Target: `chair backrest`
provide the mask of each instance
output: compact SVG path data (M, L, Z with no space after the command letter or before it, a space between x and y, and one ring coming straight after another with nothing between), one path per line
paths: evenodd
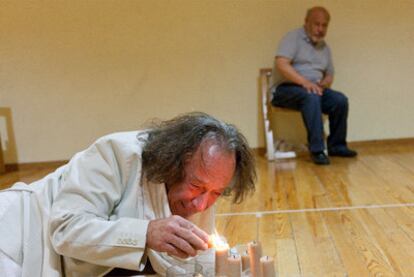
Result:
M269 120L269 113L272 107L270 102L271 100L270 93L269 88L270 90L270 78L272 73L272 69L270 68L264 68L260 69L260 87L262 103L263 116L265 120Z
M269 85L272 69L270 68L264 68L260 70L259 83L260 88L261 98L263 117L264 126L267 157L270 161L274 159L274 146L273 133L270 127L270 117L269 113L271 110L271 106L269 94Z

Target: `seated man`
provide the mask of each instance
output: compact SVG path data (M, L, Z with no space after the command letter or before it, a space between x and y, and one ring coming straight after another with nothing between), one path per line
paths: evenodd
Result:
M240 202L254 188L255 172L254 160L245 138L234 126L220 121L204 113L191 113L151 126L148 130L118 133L102 137L85 150L76 154L68 163L42 179L31 184L17 183L9 189L0 192L0 276L30 276L34 277L49 276L103 276L115 268L142 270L149 260L154 270L164 276L166 268L170 266L174 256L182 258L196 255L196 251L207 249L208 238L207 229L212 225L214 218L213 210L209 209L220 196L228 192L233 193L235 202ZM195 225L197 214L199 226Z
M330 163L329 159L324 152L325 148L322 115L324 113L329 115L330 132L327 140L328 152L329 156L352 157L358 155L355 151L348 149L346 141L348 109L348 98L340 92L330 89L333 79L334 70L330 50L324 39L327 32L330 16L327 10L322 7L312 7L306 14L304 27L296 29L288 33L280 43L276 55L273 73L273 84L271 89L273 94L272 103L275 106L300 110L307 130L308 138L308 144L312 160L317 164L325 165Z

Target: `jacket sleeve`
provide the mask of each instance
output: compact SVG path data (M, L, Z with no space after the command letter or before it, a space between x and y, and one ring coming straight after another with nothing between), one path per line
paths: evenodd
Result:
M58 193L52 206L49 223L50 237L53 246L56 252L62 255L94 264L110 267L118 267L138 270L145 251L147 229L149 221L135 218L126 218L110 219L112 212L122 198L127 185L130 180L131 171L140 170L140 155L136 153L125 154L129 151L120 143L116 143L110 138L102 138L86 150L75 155L68 165L66 170L61 177L62 187ZM140 176L140 172L134 174Z

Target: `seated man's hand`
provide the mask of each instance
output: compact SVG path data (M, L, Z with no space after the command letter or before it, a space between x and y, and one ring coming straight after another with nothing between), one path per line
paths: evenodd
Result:
M323 88L317 84L314 83L310 81L306 80L302 85L302 87L306 89L308 93L313 93L318 95L322 95L323 91Z
M333 81L333 75L331 75L327 74L323 79L318 82L318 84L321 88L326 89L324 88L329 88L331 85Z
M160 252L165 252L171 255L182 258L186 258L190 256L195 256L198 250L206 250L208 247L208 234L189 221L179 216L175 215L164 219L151 220L148 226L147 235L147 247Z

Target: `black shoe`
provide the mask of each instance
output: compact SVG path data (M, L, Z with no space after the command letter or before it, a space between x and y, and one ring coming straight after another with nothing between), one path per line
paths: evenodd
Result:
M316 153L311 153L311 156L312 160L315 164L322 165L326 165L330 164L329 158L326 156L324 152L314 152Z
M347 157L349 158L357 156L357 152L348 148L340 148L342 149L334 150L328 150L329 157L330 156Z

